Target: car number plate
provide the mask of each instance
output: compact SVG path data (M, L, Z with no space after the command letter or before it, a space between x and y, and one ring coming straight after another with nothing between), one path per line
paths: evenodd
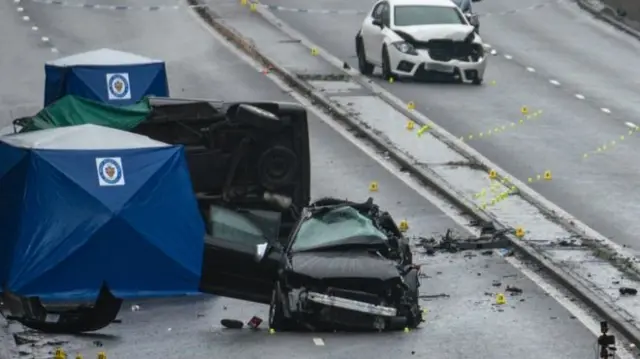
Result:
M452 73L453 71L454 70L452 66L435 63L432 63L427 65L427 68L430 70L442 72Z

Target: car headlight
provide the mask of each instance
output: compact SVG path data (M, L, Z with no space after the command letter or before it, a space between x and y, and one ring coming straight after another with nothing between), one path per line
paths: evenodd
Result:
M417 55L417 52L413 45L403 41L399 41L401 42L396 42L392 43L395 48L399 51L403 53L413 55Z

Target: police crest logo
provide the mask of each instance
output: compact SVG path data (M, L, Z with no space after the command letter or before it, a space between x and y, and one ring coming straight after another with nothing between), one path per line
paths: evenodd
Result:
M105 158L96 158L96 164L98 176L99 186L120 186L125 185L125 181L121 157L107 157Z
M128 73L110 73L106 75L108 97L109 100L127 100L131 99L131 90Z

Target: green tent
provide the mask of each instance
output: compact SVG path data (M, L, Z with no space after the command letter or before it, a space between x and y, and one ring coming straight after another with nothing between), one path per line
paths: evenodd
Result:
M137 103L127 106L112 106L102 103L71 95L67 95L50 105L46 107L33 117L22 121L23 127L20 132L26 132L50 128L70 126L84 124L92 124L124 130L128 131L134 128L146 118L151 113L151 108L148 97L143 99Z

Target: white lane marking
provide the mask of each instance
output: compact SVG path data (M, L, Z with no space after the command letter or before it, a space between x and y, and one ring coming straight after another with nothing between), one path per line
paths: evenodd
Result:
M550 83L556 86L560 86L561 85L559 81L552 79L548 81L550 82Z
M29 21L30 20L29 16L23 16L22 19L24 21Z
M44 36L40 39L44 42L49 42L49 38Z
M291 96L320 119L360 150L371 158L390 173L440 210L462 228L466 229L470 234L478 236L481 230L470 225L467 217L460 214L458 210L445 201L441 196L428 190L420 182L409 176L405 177L400 174L396 167L374 149L370 147L318 108L307 98L297 93L275 74L271 73L266 76L285 92ZM526 267L524 263L515 257L506 257L509 263L520 270L546 293L553 297L562 306L566 309L582 324L597 337L601 327L590 316L589 312L584 310L569 300L558 300L563 297L553 293L561 293L542 277L529 270L525 271ZM225 38L216 32L195 13L192 9L189 12L203 28L213 36L223 46L257 71L261 71L264 67L236 47ZM626 355L622 359L632 358L625 349L620 348L617 355Z
M584 100L585 98L585 96L581 94L575 94L575 96L577 99Z
M54 47L52 47L51 50L51 52L56 53L58 53L58 49Z
M535 69L531 67L527 67L527 69L526 67L527 71L532 72L532 73L537 71Z
M507 60L511 60L513 57L511 55L505 54L504 56Z
M601 108L601 111L605 113L610 114L611 112L611 110L607 108Z
M313 341L316 346L325 346L325 343L323 339L321 338L313 338Z
M625 122L625 125L633 129L637 129L638 127L638 126L631 122Z
M32 26L31 30L32 29L34 31L38 31L38 27L36 26Z
M25 10L21 7L18 7L17 10L18 12L22 12Z
M20 3L21 0L14 0L14 3L17 3L15 4Z

